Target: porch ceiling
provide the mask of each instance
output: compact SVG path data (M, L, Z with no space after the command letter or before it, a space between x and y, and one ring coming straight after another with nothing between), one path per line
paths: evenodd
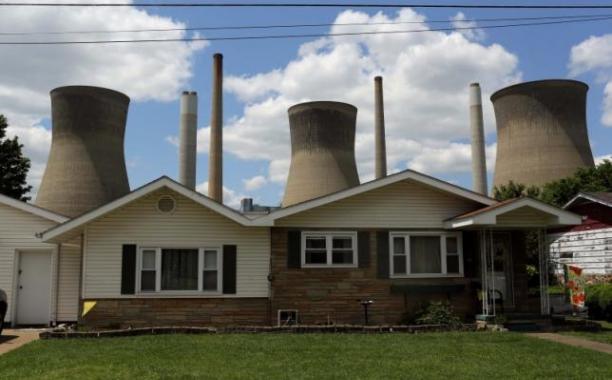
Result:
M528 197L523 197L506 201L465 214L450 219L445 222L445 227L449 229L492 228L514 229L535 228L547 228L581 224L582 220L581 216Z

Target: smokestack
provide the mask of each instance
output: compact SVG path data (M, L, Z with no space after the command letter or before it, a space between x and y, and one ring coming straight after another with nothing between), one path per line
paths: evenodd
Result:
M486 195L488 191L486 167L485 142L484 135L483 118L481 94L481 90L478 83L472 83L470 86L470 117L471 133L472 171L472 182L473 190L481 194Z
M359 180L354 153L357 109L350 104L326 101L316 101L294 105L288 109L291 141L291 162L282 205L284 207L359 185Z
M192 92L184 91L181 96L180 109L180 125L179 138L180 142L179 151L179 182L190 189L195 190L196 178L196 157L197 135L197 92Z
M36 205L64 215L74 217L111 201L130 192L124 154L124 138L129 102L129 97L119 92L105 88L86 86L67 86L56 88L50 92L52 117L52 142L46 169L36 199Z
M223 176L222 153L223 155L222 142L223 110L222 93L222 79L223 75L222 62L223 58L222 54L216 53L213 57L213 73L212 96L211 117L210 138L209 161L209 171L208 196L221 204L223 201L222 185L223 183Z
M374 87L375 97L375 175L376 179L385 177L387 174L386 147L385 134L384 109L382 77L377 75L374 79L375 89Z

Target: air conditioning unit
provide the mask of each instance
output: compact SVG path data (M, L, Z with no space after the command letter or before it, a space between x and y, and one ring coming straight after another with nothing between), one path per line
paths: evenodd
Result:
M294 309L279 309L278 312L278 326L289 326L298 324L298 310Z

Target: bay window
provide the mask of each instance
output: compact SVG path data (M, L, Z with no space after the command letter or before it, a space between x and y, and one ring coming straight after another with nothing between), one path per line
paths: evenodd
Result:
M216 248L140 248L137 257L137 274L136 279L137 289L140 293L157 292L178 292L182 293L219 292L221 288L221 275L219 265L221 261L220 249Z
M390 261L391 277L430 277L463 276L463 264L460 237L460 233L434 232L392 232L390 236Z
M355 232L332 232L323 231L319 232L302 232L302 253L301 257L302 263L302 267L357 267L357 236Z

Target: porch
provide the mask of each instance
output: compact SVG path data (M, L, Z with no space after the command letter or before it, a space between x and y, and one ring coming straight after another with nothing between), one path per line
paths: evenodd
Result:
M446 222L446 228L453 230L462 230L466 236L472 236L470 249L474 254L472 280L478 290L480 309L477 319L488 321L511 319L538 320L550 316L549 279L549 246L546 239L546 230L563 226L581 224L580 216L533 199L525 197L502 202L478 211L458 216Z

